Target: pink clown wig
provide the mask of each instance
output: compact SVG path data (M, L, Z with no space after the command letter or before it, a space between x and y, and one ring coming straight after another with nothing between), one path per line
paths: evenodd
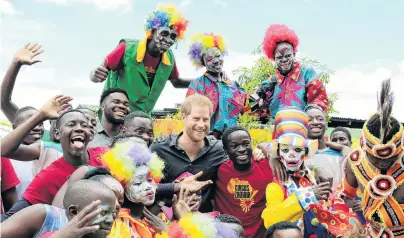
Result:
M274 25L269 26L265 34L264 40L262 45L262 49L265 54L269 59L274 60L274 52L278 43L284 42L288 42L289 43L293 46L294 52L296 54L299 42L299 41L298 37L294 31L290 29L285 25L278 24L274 24Z

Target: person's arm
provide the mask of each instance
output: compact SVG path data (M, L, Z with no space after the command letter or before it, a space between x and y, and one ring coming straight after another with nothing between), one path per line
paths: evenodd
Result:
M16 111L20 108L11 100L16 78L22 65L31 65L42 61L34 59L32 59L36 56L42 53L41 45L37 44L27 44L24 48L20 49L16 54L8 70L7 71L1 84L0 96L1 106L2 111L10 122L13 123L15 116Z
M100 66L91 72L90 76L90 80L95 83L104 82L107 78L110 70L114 71L123 66L123 57L125 52L126 44L125 42L122 42L110 53L104 59Z
M26 146L21 144L26 136L39 124L48 119L57 118L60 112L71 106L69 103L73 98L66 96L58 95L47 102L42 108L26 121L22 124L9 133L1 142L1 156L9 157L18 160L27 161L34 160L39 158L41 149L39 143L35 143L31 145Z
M325 111L327 111L329 104L328 98L324 84L321 81L313 70L312 74L314 79L310 80L308 84L306 86L307 104L314 104L320 107Z
M170 80L174 88L187 88L190 84L192 80L190 79L186 79L179 77L175 78L171 78Z
M7 190L2 192L1 194L1 198L3 203L4 211L8 211L12 208L14 204L16 204L18 200L18 196L17 192L16 187L13 187Z
M261 216L264 222L265 228L268 229L272 225L282 221L287 221L294 222L301 218L305 211L308 210L308 205L303 207L298 199L298 195L295 193L291 195L285 199L284 196L285 196L284 191L279 184L275 183L270 183L266 189L266 207L262 212ZM300 192L304 194L304 188L300 188Z
M193 79L186 79L179 76L179 74L177 66L176 61L174 61L174 65L171 73L169 77L169 79L171 82L174 88L188 88L192 80Z
M32 204L27 201L27 200L23 198L16 203L13 206L10 210L3 214L1 214L1 222L5 221L6 220L12 216L16 213L27 207L31 206Z
M19 180L11 163L9 159L5 158L1 158L1 168L0 166L1 174L1 199L3 203L4 211L6 212L11 209L14 204L18 201L18 196L16 188L16 186L20 184L20 180Z
M46 209L43 204L38 204L26 208L17 213L5 221L1 223L1 231L0 236L3 238L28 237L33 237L41 228L46 216Z

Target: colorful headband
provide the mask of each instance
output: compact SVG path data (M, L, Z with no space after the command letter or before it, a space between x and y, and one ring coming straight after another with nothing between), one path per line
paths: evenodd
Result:
M404 125L400 124L400 128L398 132L393 136L391 140L386 143L382 143L380 139L371 134L367 127L368 119L365 123L363 127L363 140L360 142L363 143L362 147L370 154L375 157L381 159L388 159L392 157L400 154L403 150L403 126Z
M130 141L124 142L119 142L112 148L102 156L102 161L104 165L119 182L124 185L128 184L134 175L136 170L136 166L145 165L150 169L151 175L155 182L159 182L163 177L164 161L159 158L157 154L151 153L149 149L143 144L137 144Z
M309 149L309 156L313 154L317 151L318 145L318 140L308 140L308 117L304 111L297 107L286 107L279 110L275 117L274 130L274 140L268 145L270 146L269 150L273 156L277 157L275 154L277 153L279 144L284 144L297 147L305 147Z
M205 53L207 49L215 47L219 49L223 55L227 55L225 40L224 40L223 36L211 33L210 34L206 33L198 33L200 34L196 34L191 37L191 42L188 54L193 65L198 68L203 67L202 57L204 53Z
M266 32L263 43L262 44L262 49L265 54L269 59L274 60L274 52L278 43L282 42L286 42L290 43L293 47L294 53L296 53L298 48L299 40L295 32L287 27L286 25L274 24L269 27Z
M145 28L147 38L151 38L153 29L157 29L161 27L170 27L172 26L174 30L176 30L178 35L177 38L179 40L183 39L188 25L188 21L182 17L181 13L178 10L174 5L169 5L165 6L157 6L157 9L149 14L147 18L146 17Z

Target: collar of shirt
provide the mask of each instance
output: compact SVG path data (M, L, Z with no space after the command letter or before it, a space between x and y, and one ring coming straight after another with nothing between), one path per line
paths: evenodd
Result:
M293 63L293 67L292 69L288 74L287 76L283 76L277 69L276 72L276 78L279 86L282 83L286 77L290 78L294 81L297 82L299 78L299 75L301 71L301 67L302 67L300 63L296 61Z
M178 135L174 135L174 136L171 141L170 143L170 147L177 147L175 148L180 149L182 150L178 145L178 143L179 137L183 135L183 132L179 133ZM214 144L206 135L204 139L205 141L205 146L203 147L208 148L214 145Z
M223 74L223 78L222 76L220 79L212 75L207 72L205 72L204 75L205 76L209 78L211 80L215 82L222 82L227 84L231 84L231 81L230 81L224 71L222 74Z
M103 127L101 122L98 122L96 127L96 131L98 134L102 134L100 133L107 135L108 135L108 134L104 128Z

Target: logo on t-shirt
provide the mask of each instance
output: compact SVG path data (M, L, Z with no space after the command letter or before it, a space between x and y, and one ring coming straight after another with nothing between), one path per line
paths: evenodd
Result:
M234 199L239 200L240 204L240 206L245 213L247 213L255 203L254 198L258 192L258 190L254 190L248 181L240 180L238 178L234 178L229 181L229 182L227 186L227 189L229 193L234 195Z

